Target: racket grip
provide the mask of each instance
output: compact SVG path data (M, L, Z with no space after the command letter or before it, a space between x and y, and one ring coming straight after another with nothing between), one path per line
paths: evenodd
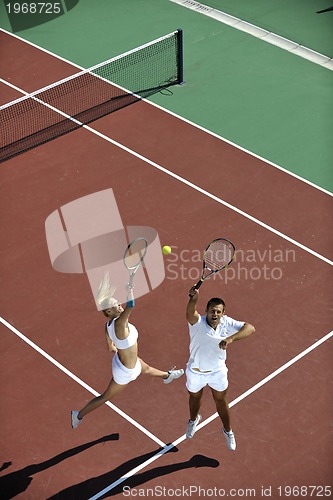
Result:
M194 287L194 289L198 290L202 284L203 282L203 281L201 278L200 280Z
M198 290L202 284L203 282L202 278L198 283L193 286L194 291L195 290ZM189 294L190 297L193 297L191 296L193 295Z
M128 307L133 308L135 305L135 303L133 291L133 287L128 289L128 293L126 299L126 303Z

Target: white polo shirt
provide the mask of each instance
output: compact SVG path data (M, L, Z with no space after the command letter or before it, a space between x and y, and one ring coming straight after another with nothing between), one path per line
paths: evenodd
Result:
M193 371L194 367L198 369L202 372L211 371L216 371L224 366L226 358L226 350L219 348L219 343L224 339L236 333L244 326L245 322L235 320L225 315L220 320L220 322L215 330L207 323L206 316L199 316L199 321L193 325L189 324L190 342L190 357L188 363L188 368Z

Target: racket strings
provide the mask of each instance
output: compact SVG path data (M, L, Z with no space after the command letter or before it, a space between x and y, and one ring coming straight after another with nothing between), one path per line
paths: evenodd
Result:
M219 241L212 243L209 247L205 252L204 258L205 264L207 268L213 271L220 269L226 266L230 263L233 258L234 254L234 249L231 244L229 244Z

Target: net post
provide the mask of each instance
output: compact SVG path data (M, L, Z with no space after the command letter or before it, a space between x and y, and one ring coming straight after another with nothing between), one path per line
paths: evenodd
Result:
M179 28L177 31L178 47L178 52L177 56L178 60L178 84L183 84L185 83L183 79L183 30Z

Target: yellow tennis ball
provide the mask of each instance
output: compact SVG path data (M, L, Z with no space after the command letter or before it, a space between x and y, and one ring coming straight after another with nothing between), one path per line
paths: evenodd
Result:
M168 255L170 254L172 250L170 246L164 246L162 250L162 251L164 255Z

